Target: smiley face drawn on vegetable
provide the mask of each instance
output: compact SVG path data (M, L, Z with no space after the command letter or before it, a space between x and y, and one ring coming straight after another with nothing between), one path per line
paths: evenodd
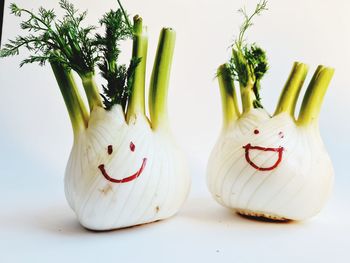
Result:
M245 158L248 163L249 164L254 168L257 170L262 171L270 171L278 167L282 160L283 155L284 147L279 146L278 148L265 147L259 146L254 146L249 143L242 147L245 149ZM250 151L252 150L256 150L266 152L276 152L278 156L276 162L272 165L268 167L266 167L258 166L250 157ZM278 134L281 139L285 138L283 132L279 132ZM257 135L261 132L257 129L255 129L254 132L255 135Z
M127 177L125 177L121 179L116 179L110 176L107 172L104 164L99 165L98 167L105 179L113 183L125 183L130 182L136 179L141 175L144 170L146 166L147 160L147 158L143 158L142 164L141 165L139 169L133 174ZM129 147L131 152L134 152L136 148L136 145L132 142L131 141ZM111 145L110 144L107 148L107 152L110 156L113 152L113 146Z

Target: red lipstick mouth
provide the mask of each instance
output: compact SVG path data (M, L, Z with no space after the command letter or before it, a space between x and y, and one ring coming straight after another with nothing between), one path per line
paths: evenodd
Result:
M138 171L130 176L122 179L116 179L109 176L105 169L105 165L103 164L99 165L98 167L105 179L113 183L126 183L132 181L136 179L141 175L144 170L146 166L147 160L147 158L143 158L142 164Z
M245 149L245 156L246 160L251 166L257 170L262 171L269 171L274 169L278 167L282 160L284 148L283 147L273 148L269 148L258 146L252 146L250 143L242 147ZM268 167L261 167L255 164L250 158L249 151L252 150L258 150L266 152L275 152L278 154L278 158L277 160L272 166Z

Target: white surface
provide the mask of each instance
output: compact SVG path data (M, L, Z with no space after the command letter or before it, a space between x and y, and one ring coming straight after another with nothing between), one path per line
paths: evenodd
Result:
M250 9L257 1L234 1L154 0L142 1L130 0L125 3L130 14L140 13L149 27L150 45L148 67L150 73L161 25L174 27L178 31L178 36L169 97L169 111L174 132L190 160L193 180L192 192L180 213L172 219L144 226L106 233L95 233L84 230L77 223L65 200L63 190L63 173L72 142L72 135L62 99L49 67L39 68L35 65L28 66L18 71L19 57L0 60L0 86L2 99L0 105L0 262L100 262L104 260L127 262L281 262L345 262L350 245L349 201L348 154L350 128L348 99L350 95L348 78L350 66L350 18L348 14L350 4L347 0L319 1L283 1L271 0L269 4L270 10L256 20L255 26L248 34L250 42L256 41L267 50L271 68L263 83L263 103L270 112L274 109L278 96L294 60L310 63L310 76L318 64L335 66L336 73L325 99L320 122L322 135L335 165L336 181L334 193L326 208L314 219L303 223L275 224L252 221L238 217L216 204L209 195L205 185L205 171L206 161L219 132L221 121L221 108L218 88L214 76L216 67L229 57L228 47L242 19L235 11L244 4ZM96 21L102 13L115 5L115 1L109 0L103 4L90 0L74 0L78 7L90 9L90 21ZM12 38L18 33L18 19L5 13L3 39ZM35 8L41 5L56 7L55 1L33 1L17 0L18 5Z

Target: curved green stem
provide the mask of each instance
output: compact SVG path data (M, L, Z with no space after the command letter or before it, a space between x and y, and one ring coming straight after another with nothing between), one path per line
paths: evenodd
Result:
M223 64L218 68L217 73L222 101L223 119L223 124L226 128L233 121L239 118L240 114L238 107L237 100L236 92L235 91L234 82L232 78L231 73L227 64Z
M320 65L315 72L305 94L302 104L298 120L298 125L308 125L317 122L324 96L334 73L334 68L328 68L324 66Z
M131 117L137 114L145 114L145 86L146 64L147 60L148 38L144 27L143 29L142 18L138 16L134 16L134 25L133 52L132 57L139 60L139 62L135 70L131 93L129 100L127 112L127 121L129 121Z
M174 30L170 28L163 28L160 34L159 42L153 70L151 80L149 96L149 107L152 126L153 129L157 129L161 126L166 126L168 117L167 110L167 99L170 74L174 50L175 44L176 34Z
M275 111L274 116L278 115L279 113L286 112L295 119L294 114L297 101L302 87L308 72L308 67L306 64L295 62L292 69L287 81L284 87L280 96L278 104Z
M78 89L71 72L66 70L62 66L57 63L51 62L51 66L65 102L70 118L75 138L78 133L86 128L88 124L89 115L82 99L79 93Z
M94 73L87 73L89 74L82 75L80 76L82 80L82 84L84 88L88 101L89 107L91 113L92 109L96 106L100 106L101 107L103 106L100 94L96 83L94 77Z

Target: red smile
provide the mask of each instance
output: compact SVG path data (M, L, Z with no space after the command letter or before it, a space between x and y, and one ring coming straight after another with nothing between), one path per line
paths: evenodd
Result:
M283 151L284 149L283 147L273 148L269 148L257 146L253 146L250 144L248 144L242 147L245 149L245 157L247 162L254 168L260 171L269 171L274 169L279 165L282 160ZM250 158L249 154L249 150L258 150L267 152L267 151L271 152L275 152L278 153L278 158L274 165L273 165L269 167L260 167L253 162Z
M134 180L138 178L141 174L145 168L147 162L147 158L143 158L142 164L138 171L130 176L122 179L115 179L110 176L109 175L106 171L105 169L105 165L103 164L99 165L98 168L100 170L102 174L105 178L107 180L114 183L126 183ZM108 155L111 155L113 152L113 147L112 145L108 145L107 150ZM136 145L131 141L129 146L132 153L133 151L134 153L136 146Z
M140 176L143 171L145 167L147 162L147 158L143 158L143 161L141 166L139 170L135 173L128 177L126 177L122 179L115 179L109 176L105 169L105 168L104 164L99 165L98 167L105 178L107 180L114 183L126 183L132 181L136 179Z

